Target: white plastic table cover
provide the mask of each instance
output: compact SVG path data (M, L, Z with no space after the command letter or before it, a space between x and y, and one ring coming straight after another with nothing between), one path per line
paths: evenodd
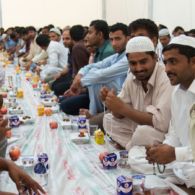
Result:
M21 75L22 82L21 82L24 93L24 99L18 99L26 114L33 116L35 119L35 123L31 125L22 125L18 128L13 128L13 136L18 138L18 140L8 146L7 152L11 146L16 145L20 147L23 155L33 155L35 156L40 153L47 153L49 158L49 166L48 183L44 187L49 195L112 195L116 194L116 178L121 175L130 175L133 173L130 169L126 169L118 167L117 169L109 170L103 169L98 157L98 154L103 151L108 150L114 152L119 152L107 142L105 145L97 145L94 141L93 137L90 138L90 144L76 145L70 140L70 136L73 130L65 130L58 124L58 129L51 130L48 123L53 120L59 122L61 113L54 114L51 116L43 116L41 117L37 116L37 107L40 103L39 92L33 90L29 82L25 80L24 72ZM15 185L8 176L6 172L0 174L0 190L5 191L13 192L17 193ZM12 67L6 69L6 77L10 75L15 75ZM26 170L32 177L36 179L35 175L32 170Z

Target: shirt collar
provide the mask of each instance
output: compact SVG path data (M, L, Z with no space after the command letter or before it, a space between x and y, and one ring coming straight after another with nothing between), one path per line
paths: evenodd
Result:
M97 48L96 52L102 53L109 42L109 40L105 40L102 46L98 48Z
M188 89L189 92L190 90L190 92L195 94L195 81L194 79Z

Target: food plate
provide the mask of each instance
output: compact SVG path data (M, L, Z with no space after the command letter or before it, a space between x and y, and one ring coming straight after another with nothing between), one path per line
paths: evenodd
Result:
M53 92L47 92L41 91L40 94L40 98L44 98L42 99L47 98L51 98L55 95L54 94Z
M11 98L7 99L4 99L4 100L3 104L8 107L14 107L18 106L17 100L14 98L9 99Z
M15 106L10 108L9 109L9 114L23 114L23 111L21 107L19 106Z
M34 167L35 163L35 159L36 160L34 156L32 155L22 155L16 162L17 165L24 168Z
M46 98L42 100L41 103L45 106L50 106L48 107L55 106L57 103L54 99L50 98Z
M90 142L90 138L88 134L86 132L84 137L80 137L79 134L79 132L74 132L76 133L71 133L71 141L75 143L76 144L88 144Z
M33 124L34 123L34 119L30 116L25 115L25 116L20 117L20 122L21 120L22 124Z
M72 123L70 119L68 118L63 118L61 122L60 123L63 129L70 130L72 130Z

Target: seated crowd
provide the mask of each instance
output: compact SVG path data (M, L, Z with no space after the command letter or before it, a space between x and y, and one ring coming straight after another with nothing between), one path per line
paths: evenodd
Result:
M143 152L149 163L167 164L172 162L193 160L193 150L189 136L190 128L190 112L195 102L195 30L186 31L180 26L176 27L171 35L166 26L162 25L157 26L154 22L148 19L137 19L129 24L117 23L109 27L106 21L100 20L93 20L87 28L81 25L67 26L63 30L51 25L45 26L37 31L33 26L9 28L5 31L0 28L0 51L7 51L11 61L17 59L19 65L28 71L36 72L44 82L48 83L55 94L59 98L60 110L69 115L75 115L84 114L89 118L90 124L98 125L111 138L118 148L131 151L138 147L144 148ZM39 185L29 178L10 162L3 159L7 143L4 135L7 128L7 121L1 117L0 122L0 158L0 170L8 170L12 179L16 182L17 188L21 189L16 177L26 177L27 185L30 190L39 190L43 191ZM3 84L3 70L0 72L0 83ZM15 177L13 172L19 173Z

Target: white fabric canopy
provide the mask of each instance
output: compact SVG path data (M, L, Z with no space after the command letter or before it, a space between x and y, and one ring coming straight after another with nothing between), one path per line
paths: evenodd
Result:
M182 26L187 30L191 29L195 27L195 12L192 11L195 10L195 1L191 0L160 0L156 1L152 0L105 0L99 1L101 0L70 0L72 1L66 0L30 0L16 0L18 1L8 0L0 0L0 2L2 1L2 10L0 9L0 24L3 16L3 26L6 27L20 25L33 25L37 27L41 27L52 23L57 26L63 27L67 25L81 24L85 25L89 25L90 21L96 19L106 19L110 25L111 25L117 22L123 22L129 24L133 20L140 18L149 18L154 20L155 22L164 24L172 31L174 27L179 25Z

